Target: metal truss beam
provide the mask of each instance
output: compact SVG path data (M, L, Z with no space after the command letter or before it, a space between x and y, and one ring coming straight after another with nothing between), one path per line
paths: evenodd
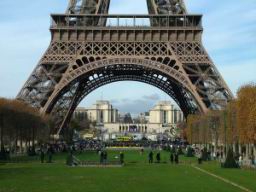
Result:
M211 109L217 110L222 109L233 96L231 92L204 48L201 39L203 30L202 25L202 15L192 15L187 13L183 0L148 0L149 15L109 15L108 12L110 0L70 0L66 14L52 14L52 20L51 31L52 39L49 47L16 98L23 100L38 109L44 114L51 114L55 117L56 128L52 134L60 134L62 129L67 127L73 112L83 98L99 87L117 81L140 81L157 87L165 92L176 101L186 116L192 113L204 113ZM138 20L149 20L149 25L138 25ZM125 19L133 21L124 27L120 21ZM108 24L110 20L117 22L114 26Z

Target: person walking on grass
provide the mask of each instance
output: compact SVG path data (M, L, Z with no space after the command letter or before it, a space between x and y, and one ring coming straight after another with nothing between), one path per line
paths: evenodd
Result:
M44 163L45 156L45 152L44 145L41 145L40 150L40 155L41 163Z
M48 162L46 163L52 163L53 149L52 145L51 144L48 148L47 155L48 153Z
M178 164L179 164L179 156L177 151L175 154L175 163Z
M102 151L99 152L100 160L100 164L103 164L104 160L104 152Z
M160 152L158 152L156 156L157 163L160 163L161 158L160 157Z
M174 162L174 156L172 152L170 154L170 161L172 165Z
M107 155L108 157L107 151L102 152L104 153L103 156L103 161L106 166L107 163Z
M153 162L153 152L151 150L148 156L149 160L149 164L152 164Z
M122 152L120 152L120 164L123 165L124 163L124 153Z
M143 155L144 154L144 150L143 146L140 150L140 155Z

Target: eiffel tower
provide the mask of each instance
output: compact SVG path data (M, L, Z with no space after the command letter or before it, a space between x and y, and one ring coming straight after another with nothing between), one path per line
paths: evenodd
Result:
M104 85L119 81L138 81L152 85L162 90L175 100L183 112L185 116L196 113L205 113L209 110L221 110L233 96L202 44L202 15L188 13L183 0L147 0L148 15L114 15L108 14L110 0L70 0L65 14L52 14L51 32L51 40L50 45L16 98L24 101L37 108L44 114L50 114L54 117L55 127L54 134L61 134L62 129L67 127L74 111L81 101L91 92Z

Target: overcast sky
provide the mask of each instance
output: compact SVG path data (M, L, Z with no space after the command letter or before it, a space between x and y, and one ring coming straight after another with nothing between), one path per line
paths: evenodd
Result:
M256 0L186 0L186 4L190 13L198 13L204 15L203 21L204 29L203 41L206 48L216 65L234 94L241 85L251 82L256 82ZM50 13L63 13L67 5L67 0L0 0L0 52L1 56L0 63L0 97L14 98L49 45L50 39L49 27L50 23ZM167 100L169 97L156 88L142 83L128 82L118 82L102 87L90 94L81 104L83 106L88 106L95 102L96 99L104 99L111 100L114 106L118 108L123 112L130 112L134 114L148 110L159 100ZM135 13L139 14L147 13L146 0L112 0L110 8L110 13Z

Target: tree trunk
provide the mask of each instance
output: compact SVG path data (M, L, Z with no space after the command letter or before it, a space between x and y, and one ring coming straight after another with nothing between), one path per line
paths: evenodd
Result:
M34 128L32 128L32 148L34 148L35 144L35 135Z
M249 144L249 156L250 158L253 154L253 144Z
M22 138L20 134L19 141L19 152L22 153Z
M241 144L238 144L238 149L239 155L242 155L242 148Z
M218 138L216 133L215 138L215 145L214 149L215 155L217 153L218 145Z
M236 153L236 144L234 142L232 145L233 149L233 153Z
M27 153L28 149L28 140L26 138L25 143L25 153Z
M249 144L246 144L246 159L249 159Z
M16 135L15 142L15 154L17 154L18 141L18 137Z

